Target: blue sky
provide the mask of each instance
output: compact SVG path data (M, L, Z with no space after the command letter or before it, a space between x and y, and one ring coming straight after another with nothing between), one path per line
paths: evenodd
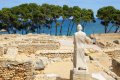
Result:
M104 6L113 6L118 9L120 9L120 0L0 0L0 9L2 9L4 7L11 7L22 4L23 3L36 3L41 5L41 4L45 3L59 5L61 6L65 4L71 6L78 6L82 8L92 9L95 13L96 14L98 9Z

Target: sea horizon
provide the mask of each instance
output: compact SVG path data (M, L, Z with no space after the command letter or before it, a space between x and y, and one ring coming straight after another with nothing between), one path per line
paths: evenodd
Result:
M94 22L87 23L85 27L84 26L84 30L83 33L84 31L87 35L96 34L100 34L105 33L104 30L104 26L101 24L99 19L98 18L94 19L97 21L93 23ZM40 34L45 33L46 34L55 35L55 30L56 32L55 27L55 23L52 23L52 25L51 29L49 29L46 27L41 28L40 33L37 33L37 29L34 33L33 31L32 34ZM62 36L64 35L67 35L68 28L70 20L66 20L63 24L62 27L63 25ZM108 33L114 33L115 29L116 29L115 26L113 28L112 25L109 25L108 28L108 30L111 29ZM76 26L78 25L75 24L71 32L71 36L72 34L73 36L76 31ZM60 35L60 31L61 25L59 25L57 31L58 29L58 34L57 32L58 36ZM0 34L8 34L8 32L7 31L3 31L3 33L1 30ZM21 34L23 33L21 31L17 31L16 34ZM60 19L57 21L61 23L62 21L62 19ZM72 22L70 26L70 30L71 29L73 22ZM25 31L23 34L24 35L25 35ZM118 30L119 32L120 30L120 29ZM31 33L30 31L29 33Z

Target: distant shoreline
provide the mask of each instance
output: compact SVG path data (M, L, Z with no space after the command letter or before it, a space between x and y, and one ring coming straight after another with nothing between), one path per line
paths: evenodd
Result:
M29 34L0 34L1 35L22 35L20 36L24 35L22 36L27 35L43 35L54 36L58 37L56 36L61 37L65 37L63 36L67 37L71 37L75 35L68 36L64 35L56 35L58 36L54 35L46 34L45 33L37 34L27 33ZM104 36L104 35L108 36L119 35L120 37L120 33L95 33L97 34L93 34L87 35L92 37L95 36Z

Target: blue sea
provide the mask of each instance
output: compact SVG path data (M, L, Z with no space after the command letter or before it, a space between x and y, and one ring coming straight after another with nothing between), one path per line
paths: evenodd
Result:
M84 32L88 35L93 34L97 34L104 33L104 26L100 24L100 20L96 19L96 22L94 23L87 23L87 25L85 27ZM40 31L40 35L41 33L50 34L51 31L51 35L55 35L55 31L56 31L55 27L55 23L52 23L52 25L51 29L46 28L46 27L41 29ZM66 20L63 24L62 35L67 35L68 28L70 21L71 20ZM115 26L113 27L112 28L111 27L112 25L109 25L108 29L109 31L110 27L112 29L111 30L109 33L113 33L115 30L116 29ZM76 26L78 25L75 24L72 30L71 34L73 35L76 31ZM59 36L60 32L60 28L62 27L58 26L57 29L58 27L58 33L57 33ZM0 34L9 34L6 32L0 32ZM21 32L19 31L17 31L17 34L21 34ZM61 23L63 21L61 20L57 21ZM71 23L70 28L71 29L73 23ZM36 34L37 31L33 33L34 34ZM119 30L120 32L120 29Z
M95 23L87 23L87 25L86 25L84 31L88 35L90 35L90 34L96 34L97 33L97 34L104 33L105 31L104 31L104 26L100 23L100 20L96 19L96 22ZM63 35L67 35L68 28L70 21L67 20L67 21L64 22L64 24L63 24L63 30L62 30L62 33ZM113 28L111 24L109 25L108 30L111 29L111 31L109 33L113 33L115 31L116 28L115 28L115 26ZM53 35L55 34L55 27L54 27L54 23L53 23L53 27L52 26L51 33ZM72 36L76 32L76 26L78 26L75 24L73 30L72 30ZM49 30L44 29L45 30L45 33L49 34L50 32ZM58 34L60 34L60 26L58 26ZM70 28L71 29L73 23L71 23ZM61 22L61 20L59 22ZM112 27L112 28L111 27ZM119 30L120 30L120 29Z

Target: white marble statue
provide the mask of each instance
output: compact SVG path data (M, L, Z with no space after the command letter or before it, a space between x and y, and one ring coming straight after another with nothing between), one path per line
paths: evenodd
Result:
M74 49L73 62L74 68L80 70L86 70L87 69L87 65L85 55L84 49L86 44L89 44L91 41L92 40L88 37L86 35L83 31L82 33L82 27L80 24L77 26L78 32L75 33L74 38Z

